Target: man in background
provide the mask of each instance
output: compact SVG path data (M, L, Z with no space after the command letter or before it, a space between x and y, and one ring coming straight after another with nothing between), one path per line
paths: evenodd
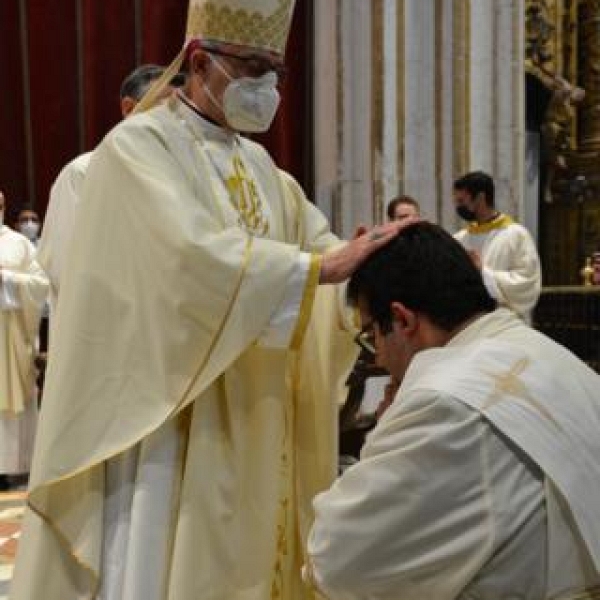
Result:
M393 402L368 437L359 461L314 501L315 521L309 538L306 577L330 600L450 600L518 598L539 599L597 598L600 593L600 446L599 375L563 347L523 323L510 309L499 308L487 292L480 273L462 247L440 227L424 222L409 226L357 270L349 284L349 296L360 311L364 334L384 365L402 384Z
M42 309L48 290L48 280L35 260L35 249L26 237L5 225L6 201L4 194L0 191L0 489L7 489L15 476L25 474L29 472L38 414L35 383L36 373L34 364L37 348L37 338Z
M50 304L52 313L56 310L62 273L68 258L68 247L72 236L76 209L81 197L84 178L93 152L87 152L77 157L64 167L53 184L38 249L38 261L49 277L51 289L50 296ZM146 64L137 68L126 77L121 86L120 93L120 105L122 117L127 118L154 81L160 77L164 70L160 65ZM175 87L182 85L184 78L182 74L178 74L172 81L172 85L165 89L164 96L167 97Z
M468 223L466 227L455 234L456 239L463 245L472 258L477 268L481 271L486 288L490 294L500 305L508 307L528 322L532 310L537 302L541 289L541 273L539 257L534 243L528 231L509 216L498 211L495 206L495 192L493 179L487 174L481 171L475 171L458 178L454 183L454 202L457 214Z
M39 241L40 223L40 219L38 213L30 206L24 206L18 213L16 221L16 229L25 236L33 245L37 247Z
M389 221L406 219L410 217L420 217L420 209L419 204L413 197L406 195L400 195L390 201L387 207L387 216Z

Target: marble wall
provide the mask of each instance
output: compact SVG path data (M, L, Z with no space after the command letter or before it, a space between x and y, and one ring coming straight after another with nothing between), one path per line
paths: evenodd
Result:
M453 231L459 226L451 202L453 178L471 169L485 169L496 178L498 207L518 217L525 216L523 194L524 176L523 5L517 0L330 0L315 2L315 176L317 203L330 217L336 230L347 237L360 222L368 224L383 221L386 202L397 193L411 194L421 202L424 215Z

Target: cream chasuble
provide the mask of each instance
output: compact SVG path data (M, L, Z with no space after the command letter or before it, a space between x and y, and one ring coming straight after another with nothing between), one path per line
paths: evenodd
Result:
M421 351L414 357L395 399L367 440L359 463L347 470L331 489L315 498L316 521L309 540L310 563L305 573L326 592L329 600L455 600L522 598L526 600L590 600L600 595L600 436L600 412L598 404L600 377L565 349L529 327L504 308L475 320L443 347Z
M475 250L481 255L483 266L482 275L488 292L502 305L510 308L527 320L530 312L537 302L541 288L541 273L539 257L534 243L528 231L521 225L516 223L507 215L501 214L491 222L480 225L472 224L455 234L455 238L468 250Z
M338 242L323 217L304 197L296 182L276 168L263 147L206 123L176 97L169 104L129 119L116 127L94 153L86 178L72 243L72 261L63 279L56 323L56 351L49 364L27 514L10 598L145 600L144 575L156 582L151 597L163 600L249 600L313 598L300 580L303 543L311 517L311 497L330 483L335 473L337 404L344 391L344 380L356 356L334 287L318 287L319 254ZM286 299L286 289L304 252L315 252L305 278L303 298L287 349L257 345ZM156 553L136 535L144 511L162 512L155 534ZM121 521L110 521L121 505L131 509ZM99 573L113 572L110 584L99 580ZM147 539L152 539L153 523L145 523ZM123 556L110 556L110 547L123 549Z

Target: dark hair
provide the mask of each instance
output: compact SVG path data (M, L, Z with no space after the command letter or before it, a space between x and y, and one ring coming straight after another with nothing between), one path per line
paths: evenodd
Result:
M27 211L28 212L32 212L39 216L36 209L33 204L29 202L26 202L20 206L16 215L16 219L19 220L22 213Z
M447 331L452 330L480 312L490 312L496 308L496 301L487 293L481 274L461 244L439 226L426 222L418 222L405 228L388 244L369 257L353 275L348 286L348 300L355 307L361 299L370 314L384 332L390 331L392 326L391 302L401 302L409 309L425 314L433 324Z
M19 212L27 211L31 211L36 212L36 210L32 202L28 201L24 201L19 207Z
M400 204L406 204L414 206L419 213L420 209L419 203L412 197L407 195L400 195L390 201L388 204L386 212L389 220L393 220L394 218L396 206Z
M455 180L453 186L455 190L465 190L474 198L478 193L483 193L486 199L486 203L491 207L494 207L494 199L495 193L494 182L491 176L482 171L472 171Z
M158 65L150 64L146 64L138 67L126 77L122 83L120 90L120 98L130 97L137 101L141 99L147 91L152 83L160 77L164 73L164 68ZM177 73L171 81L171 85L175 87L181 87L185 82L185 73Z

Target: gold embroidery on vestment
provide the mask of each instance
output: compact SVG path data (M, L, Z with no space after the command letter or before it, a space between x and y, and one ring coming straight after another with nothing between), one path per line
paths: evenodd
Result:
M527 387L520 377L524 370L530 365L530 358L522 358L515 363L505 374L485 373L494 380L494 388L491 395L482 407L484 411L501 402L505 396L511 396L518 399L538 413L544 418L552 422L557 429L562 430L560 426L545 407L529 394Z
M187 31L188 38L200 36L204 39L222 40L231 43L272 50L283 55L287 39L293 8L293 0L279 0L279 7L271 14L266 16L256 11L250 11L243 9L233 9L210 1L191 7L188 18Z
M280 494L278 523L277 524L276 557L273 569L271 588L271 600L280 600L286 595L285 584L284 568L289 552L288 526L292 508L291 505L289 484L291 475L290 470L291 466L290 461L291 428L294 406L286 405L284 409L284 417L285 421L280 460L280 477L282 486Z
M266 235L269 231L269 223L262 210L262 202L256 184L248 172L243 162L239 156L233 156L233 168L234 174L227 178L225 183L230 195L232 201L239 214L240 219L239 224L250 233L262 236Z

